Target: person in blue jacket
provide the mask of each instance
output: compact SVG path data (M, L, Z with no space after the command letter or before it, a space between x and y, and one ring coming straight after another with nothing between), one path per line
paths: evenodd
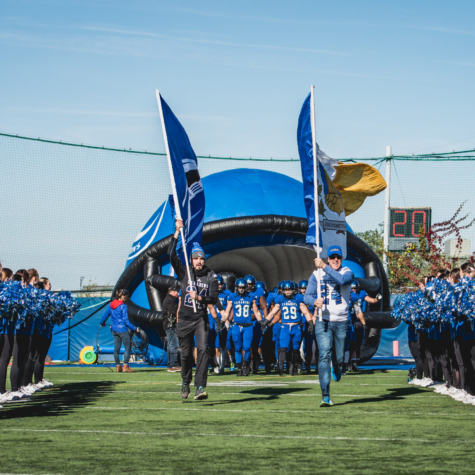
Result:
M129 367L129 359L131 344L131 337L128 331L139 332L139 328L134 326L129 320L127 307L124 303L128 300L129 294L128 290L124 289L116 290L116 299L112 301L110 305L102 317L100 324L103 327L110 315L112 320L111 329L114 339L114 356L117 372L131 373L136 372ZM125 352L124 350L123 369L120 363L119 353L122 342L124 345Z

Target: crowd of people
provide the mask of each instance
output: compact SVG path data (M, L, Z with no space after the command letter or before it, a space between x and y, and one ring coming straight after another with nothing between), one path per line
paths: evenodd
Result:
M10 268L3 268L0 263L0 404L14 401L27 400L34 394L46 388L52 387L53 383L44 378L44 368L46 359L52 340L53 327L60 324L79 310L79 306L67 292L51 293L51 283L48 278L39 276L38 272L34 268L27 270L21 269L14 273ZM6 390L7 370L11 359L12 361L10 373L10 391Z
M475 334L474 329L475 313L475 265L471 262L467 262L452 270L440 269L435 276L427 276L418 291L410 293L401 298L395 306L393 316L408 323L408 338L410 351L416 363L416 367L410 376L409 384L431 388L437 393L450 396L454 399L467 404L475 405Z
M321 406L331 406L330 393L330 378L338 382L346 370L357 371L364 330L364 312L368 303L377 303L381 296L370 297L362 290L349 267L342 267L342 249L337 245L328 249L328 263L319 258L315 259L316 268L321 270L320 292L317 292L316 270L309 278L298 283L289 280L283 281L268 293L265 284L251 275L236 279L234 292L228 291L223 277L216 274L205 265L205 253L198 244L194 244L189 260L190 264L189 272L178 256L176 246L183 222L177 219L175 232L168 249L169 258L178 280L178 286L170 288L164 303L165 322L169 344L169 371L180 371L182 378L181 396L185 399L189 397L193 366L195 366L194 383L196 390L194 400L207 399L206 387L208 371L223 374L228 360L230 368L239 377L259 372L259 362L263 362L266 373L276 372L297 375L302 371L301 345L303 345L306 374L312 374L311 364L315 356L322 393ZM170 346L177 350L178 344L181 351L181 365L176 357L177 351L170 352ZM345 360L345 348L349 354Z

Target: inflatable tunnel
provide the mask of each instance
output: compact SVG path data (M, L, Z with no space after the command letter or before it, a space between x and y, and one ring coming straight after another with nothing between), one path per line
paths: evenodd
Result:
M230 290L234 289L234 278L252 274L270 289L277 285L281 280L295 280L307 279L315 269L313 260L316 252L305 241L308 226L303 201L303 186L301 182L278 173L247 168L220 172L202 179L206 200L205 224L203 229L202 246L206 254L207 265L217 273L222 274ZM174 220L168 200L158 208L135 239L124 271L114 288L127 288L131 295L128 305L130 318L147 332L151 345L161 346L160 338L165 338L161 320L162 302L170 285L174 282L173 273L166 253L174 228ZM366 329L361 361L367 361L376 353L381 339L381 329L395 327L399 323L392 319L388 310L390 300L388 280L378 256L366 243L357 237L347 224L348 257L342 264L351 268L361 286L371 296L381 293L383 299L376 304L371 304L365 313Z

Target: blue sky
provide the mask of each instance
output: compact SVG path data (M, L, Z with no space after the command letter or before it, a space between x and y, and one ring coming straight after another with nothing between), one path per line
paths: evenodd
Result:
M296 128L299 111L311 85L315 83L317 140L327 155L337 158L383 156L387 145L391 145L395 154L475 149L473 78L475 67L474 1L383 1L200 1L45 1L3 0L0 19L0 132L111 147L164 152L164 147L154 91L157 87L185 127L197 155L250 157L297 158ZM17 144L7 139L0 143L2 203L1 228L12 231L0 237L0 261L15 269L33 266L54 279L56 286L77 288L80 276L97 283L114 283L122 270L134 238L170 191L166 169L145 157L136 159L27 143ZM392 206L433 207L433 222L449 219L461 202L467 199L466 211L473 210L472 162L421 164L397 162L393 172L391 200ZM377 227L384 214L384 193L367 201L348 221L357 232ZM202 160L202 176L229 167L247 166L236 162L220 163ZM276 166L276 170L299 178L298 164ZM464 235L475 243L475 230L467 230ZM127 210L127 217L119 214L120 206Z
M386 145L392 145L394 153L403 153L472 147L475 141L472 124L475 60L474 3L469 1L402 1L398 2L360 1L325 2L321 1L174 1L101 1L97 2L3 0L0 22L0 43L3 72L0 76L0 131L92 144L163 151L154 91L157 86L185 125L198 154L271 157L296 157L295 130L299 110L312 82L316 87L317 138L325 152L334 157L363 157L384 155Z

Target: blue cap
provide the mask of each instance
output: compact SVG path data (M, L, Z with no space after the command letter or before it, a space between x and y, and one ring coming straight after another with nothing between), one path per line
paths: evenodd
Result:
M334 245L336 246L332 246L328 249L328 253L327 254L329 257L333 255L337 255L341 257L342 257L342 250L340 246L338 246Z
M196 242L194 242L192 246L191 255L191 259L199 257L205 258L205 254L200 244Z

